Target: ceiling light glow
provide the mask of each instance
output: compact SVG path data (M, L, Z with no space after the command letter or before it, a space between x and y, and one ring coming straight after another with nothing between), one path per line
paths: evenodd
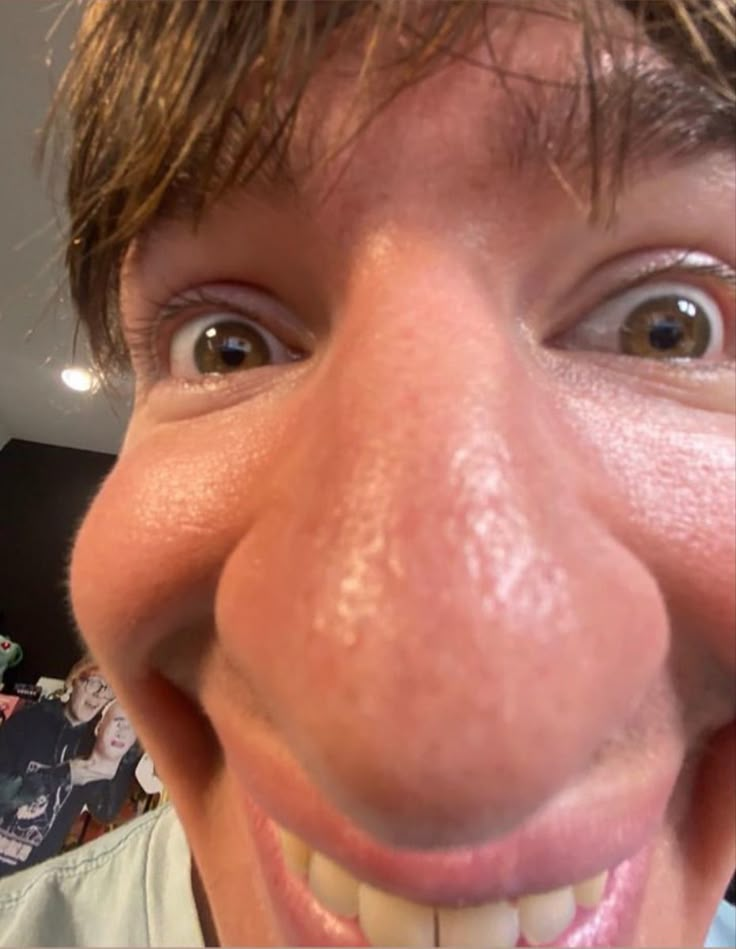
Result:
M66 386L75 391L80 392L86 392L92 389L94 380L92 374L87 370L79 368L67 368L62 371L61 376L62 380Z

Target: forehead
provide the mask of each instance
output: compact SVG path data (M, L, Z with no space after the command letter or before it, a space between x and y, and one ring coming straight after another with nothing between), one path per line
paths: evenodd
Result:
M504 20L491 38L482 37L462 56L446 60L428 75L385 101L380 98L391 86L387 75L384 86L355 92L354 54L337 52L311 80L294 129L287 168L276 174L267 171L198 224L198 234L211 243L213 231L252 233L233 220L261 221L261 207L293 219L296 209L313 226L326 224L333 241L360 239L400 211L407 211L418 228L434 227L443 216L484 204L486 226L492 231L495 222L506 234L509 213L519 219L526 202L539 211L543 199L551 212L561 202L583 220L596 200L590 189L607 190L623 179L622 161L633 177L640 165L652 176L652 164L673 164L715 148L732 147L734 130L730 111L647 48L635 51L625 27L612 34L616 43L596 52L599 140L591 142L589 87L585 86L583 39L579 23L539 12ZM122 300L125 317L128 283L142 283L168 258L166 269L177 270L180 256L196 278L187 207L180 214L164 215L134 243L125 268ZM618 138L625 133L632 155L620 152Z
M441 123L442 110L434 97L442 90L471 97L482 90L492 102L502 91L515 94L505 103L508 121L518 119L522 88L537 89L575 83L580 54L580 25L566 17L551 17L545 12L517 12L501 18L488 16L485 31L477 26L426 63L401 68L403 34L382 33L366 64L364 52L355 36L324 59L310 75L296 115L292 146L286 157L291 168L299 165L297 158L318 159L331 156L382 117L393 103L415 110L418 118ZM240 107L247 109L258 92L247 81L241 90ZM283 83L277 112L292 94L288 80ZM468 118L474 118L472 98L467 98ZM427 107L427 95L436 103L434 109ZM517 109L511 108L518 96Z
M312 75L296 110L287 148L276 157L267 155L247 182L250 194L272 201L280 195L318 203L347 179L369 202L390 189L384 175L387 163L399 172L410 163L416 168L419 193L422 172L457 170L454 157L445 169L450 153L464 156L463 176L486 181L490 172L516 180L551 178L582 207L593 209L604 194L614 195L629 167L665 158L670 162L733 141L732 111L679 67L667 62L637 36L633 19L616 3L594 5L608 13L594 23L568 13L581 10L585 4L541 4L530 10L490 5L478 29L472 30L448 52L408 79L399 66L402 35L386 35L371 54L371 69L367 69L358 39L337 46ZM138 236L137 247L142 249L161 223L189 218L199 204L199 188L189 167L179 182L174 181L158 212ZM231 141L226 134L219 152L209 166L216 180L225 179L241 144L236 133ZM250 110L258 88L246 81L240 92L240 109ZM207 163L194 147L190 164ZM287 81L283 109L291 108Z
M382 33L367 53L364 32L350 30L350 22L332 38L331 51L310 73L303 92L296 92L288 75L282 77L272 114L264 114L238 185L247 181L252 191L301 193L315 182L327 190L351 162L356 150L369 155L372 148L383 149L388 137L400 162L399 146L405 143L407 114L411 119L412 138L419 139L423 130L434 140L449 135L459 148L481 136L496 159L518 166L550 146L554 131L566 125L565 145L581 144L580 135L587 127L585 106L582 29L579 19L565 13L579 4L538 4L533 11L492 4L481 8L482 15L448 46L434 52L427 62L415 63L405 47L412 28ZM163 210L187 209L190 196L197 202L197 186L191 187L208 163L215 181L231 180L232 167L243 157L243 134L237 123L227 128L217 154L208 157L209 137L194 145L181 181L174 181ZM237 108L241 115L251 114L263 92L258 70L241 84ZM627 18L618 17L622 24L617 34L597 34L608 52L590 53L599 59L607 54L610 63L625 47ZM284 147L270 147L288 129ZM463 118L461 140L456 119L460 108ZM418 30L431 28L420 22Z

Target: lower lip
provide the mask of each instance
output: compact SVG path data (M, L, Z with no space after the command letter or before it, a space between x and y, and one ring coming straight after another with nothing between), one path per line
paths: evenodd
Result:
M274 822L248 798L246 808L253 837L260 859L268 889L286 940L290 945L313 946L369 946L356 921L337 916L322 906L312 894L305 881L295 876L285 865L277 828ZM651 842L632 858L621 863L610 872L606 892L597 906L591 910L580 910L570 927L548 946L595 947L631 944L642 900L653 843ZM529 946L521 938L516 945Z

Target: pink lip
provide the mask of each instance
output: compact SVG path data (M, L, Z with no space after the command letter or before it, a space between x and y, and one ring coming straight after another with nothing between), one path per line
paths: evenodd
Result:
M305 946L369 946L356 920L337 916L322 906L313 895L305 881L296 877L285 865L278 836L277 826L249 799L246 808L270 893L289 944ZM549 946L598 947L629 944L636 924L652 848L652 839L633 856L612 868L605 894L594 910L579 909L572 925ZM442 874L446 873L445 855L412 855L408 858L416 862L424 858L425 869L436 870L439 863ZM422 900L422 902L445 903L451 900ZM521 938L516 945L526 946L530 945Z
M610 871L606 894L595 910L579 913L572 927L560 937L560 945L593 946L629 943L636 924L651 852L680 770L679 756L649 757L642 767L601 766L554 796L512 832L488 842L453 848L412 850L393 846L365 832L328 800L296 762L279 753L275 770L254 770L250 756L224 722L218 728L229 771L238 789L272 900L288 942L299 945L357 946L367 944L356 921L338 917L318 904L305 882L287 870L283 858L276 826L281 825L351 872L358 880L418 903L437 906L481 903L552 890L589 878L606 869Z
M561 793L514 831L499 839L478 845L439 850L416 850L391 848L365 833L323 799L292 800L288 793L279 799L264 799L253 787L240 784L246 806L252 812L267 815L349 870L356 878L416 902L449 905L459 902L478 903L551 890L585 879L628 860L646 846L660 825L677 775L650 781L644 786L615 787L612 778L597 789L580 792ZM230 755L235 775L244 775Z

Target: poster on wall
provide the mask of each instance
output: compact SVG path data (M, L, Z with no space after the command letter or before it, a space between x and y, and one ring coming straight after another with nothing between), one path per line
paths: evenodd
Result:
M14 695L6 695L0 693L0 726L19 708L23 706L24 703L21 697Z
M0 878L23 869L90 840L157 805L163 797L162 791L152 795L144 790L134 775L144 753L126 715L93 659L85 659L75 665L56 692L46 686L37 702L0 693Z

